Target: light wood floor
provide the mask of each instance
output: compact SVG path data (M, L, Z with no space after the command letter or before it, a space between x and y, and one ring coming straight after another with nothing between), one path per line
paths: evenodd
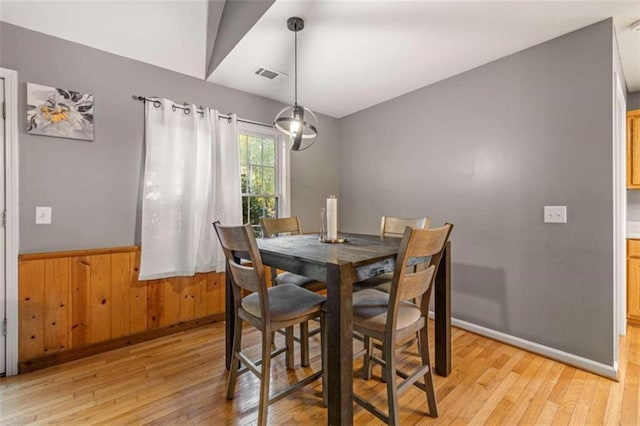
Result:
M226 374L224 367L224 323L209 326L24 375L0 379L0 424L54 423L71 424L149 424L253 424L257 415L257 380L248 373L239 379L236 400L226 401L224 394ZM400 400L402 424L608 424L636 424L640 421L639 388L640 364L640 328L629 327L628 335L621 340L621 381L615 382L459 329L453 329L453 372L448 378L434 377L441 416L437 419L425 418L426 404L424 395L416 388L410 389ZM270 424L326 424L326 412L321 403L321 385L318 381L273 405L269 412ZM379 368L371 381L363 381L356 371L355 390L384 407L384 385L378 380ZM272 372L274 387L312 371L299 369L286 373L283 356L275 360ZM379 424L378 420L357 405L354 409L355 424ZM247 330L245 342L257 356L259 348L258 333ZM402 364L411 364L416 359L414 347L402 353ZM317 335L313 349L312 369L319 366ZM353 368L358 368L362 362L356 361Z

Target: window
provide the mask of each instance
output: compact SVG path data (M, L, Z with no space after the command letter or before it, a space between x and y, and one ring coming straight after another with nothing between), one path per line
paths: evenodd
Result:
M260 217L278 217L278 213L282 210L280 205L282 201L281 163L278 146L278 140L274 134L263 133L240 126L238 139L239 141L241 182L243 213L243 223L250 223L259 237L261 234Z

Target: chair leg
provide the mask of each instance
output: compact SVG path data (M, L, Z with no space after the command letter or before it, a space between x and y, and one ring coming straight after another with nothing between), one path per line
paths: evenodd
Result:
M327 334L325 328L325 317L323 312L320 317L321 350L321 354L322 372L323 370L322 379L323 399L323 403L326 408L328 405L328 394L327 381L326 379L328 370L327 369L327 344L326 340Z
M432 367L430 361L427 324L426 326L419 331L419 348L422 360L422 364L429 366L428 372L424 374L425 390L430 416L435 418L438 417L438 410L437 403L433 381Z
M240 366L240 359L235 355L241 351L242 331L242 321L236 314L235 318L234 335L234 339L232 345L232 357L229 375L227 385L227 399L232 400L235 392L235 387L238 375L238 370Z
M269 402L270 373L271 355L271 332L263 332L262 335L263 340L262 345L262 356L261 377L259 403L258 420L257 424L260 426L265 426L267 423L267 418Z
M285 328L285 334L286 356L286 365L287 369L294 369L294 331L293 326Z
M372 361L374 354L375 345L374 343L374 339L370 337L365 335L364 338L365 355L364 366L365 380L369 380L373 373L373 369L375 362ZM387 381L387 377L386 370L383 364L381 367L381 381L385 384ZM380 354L380 358L384 361L386 357L383 349L383 351Z
M381 378L382 382L388 382L388 378L386 370L383 366L381 369ZM386 356L384 352L384 350L381 355L382 361L383 359L386 363ZM394 376L392 374L391 378L392 380ZM393 374L395 374L395 369L394 372Z
M398 394L396 384L394 379L396 370L395 342L390 345L385 344L383 351L385 362L383 369L383 374L386 378L389 418L389 425L394 426L399 425Z
M305 322L300 323L300 339L301 361L301 365L304 367L308 367L310 363L309 354L309 325L308 321L303 321Z
M369 336L365 335L364 338L364 347L365 351L363 367L363 375L365 380L370 380L372 372L372 367L371 358L373 347L372 340Z

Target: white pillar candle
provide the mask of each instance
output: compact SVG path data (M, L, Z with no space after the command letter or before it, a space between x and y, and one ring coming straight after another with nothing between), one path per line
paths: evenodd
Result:
M332 240L337 239L337 201L336 197L332 195L327 200L327 239Z

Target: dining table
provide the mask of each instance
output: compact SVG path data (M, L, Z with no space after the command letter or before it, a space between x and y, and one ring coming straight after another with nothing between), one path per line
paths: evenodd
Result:
M328 243L321 240L318 234L301 234L257 239L257 243L264 265L311 278L326 283L326 298L327 367L325 373L328 388L334 390L328 393L328 425L351 425L353 421L353 344L352 300L353 284L381 274L393 271L401 239L390 237L382 238L378 235L340 234L341 243ZM451 241L446 244L438 269L434 286L435 342L435 372L442 376L450 375L451 368ZM226 367L230 368L234 327L233 304L230 276L227 267L226 280Z

